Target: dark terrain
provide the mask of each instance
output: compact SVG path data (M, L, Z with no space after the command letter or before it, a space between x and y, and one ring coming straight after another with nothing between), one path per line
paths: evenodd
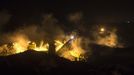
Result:
M27 74L34 75L43 75L56 74L54 75L60 74L64 75L66 74L70 75L73 74L90 75L134 75L134 54L133 47L127 48L116 48L112 49L110 48L97 45L98 46L92 46L94 49L93 54L86 60L88 61L77 61L73 62L63 58L56 56L51 56L46 53L42 52L32 51L34 50L28 50L22 53L8 56L3 57L2 55L0 58L0 74L5 75L22 75L29 75Z

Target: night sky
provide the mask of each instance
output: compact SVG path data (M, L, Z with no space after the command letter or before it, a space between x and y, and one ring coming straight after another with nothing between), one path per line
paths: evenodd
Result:
M114 0L105 0L107 1L99 0L61 0L63 1L57 0L35 0L0 0L0 12L2 12L10 14L10 20L7 21L7 23L1 23L0 24L1 31L6 32L14 30L22 25L27 24L38 24L41 22L41 18L40 16L45 13L52 13L60 22L60 23L64 24L65 27L69 27L69 25L71 29L71 25L68 22L67 17L69 14L77 12L81 12L83 15L84 27L90 27L90 25L103 24L109 25L117 27L118 30L120 35L128 41L132 41L129 43L133 43L134 42L133 38L134 38L133 32L134 33L133 29L134 27L133 25L134 21L134 6L132 1L126 0L127 1L121 0L120 1ZM0 22L2 22L3 17L0 14Z
M72 1L66 0L62 1L54 0L36 0L38 1L30 0L25 0L27 1L19 0L14 1L8 0L1 0L0 5L1 5L1 9L5 9L9 11L12 15L17 17L19 19L25 18L24 19L34 16L39 15L43 13L52 13L57 16L59 16L56 18L65 18L67 14L74 12L79 12L79 11L84 13L86 18L86 19L90 21L90 20L95 21L95 22L99 20L99 22L102 21L106 22L110 20L111 19L115 19L114 22L118 22L120 20L130 20L134 19L134 17L133 12L134 14L133 6L133 2L131 1L125 0L127 1L120 1L116 0L116 1L111 0L103 1L94 1L87 0L89 1L83 0L70 0ZM104 21L105 20L107 21Z

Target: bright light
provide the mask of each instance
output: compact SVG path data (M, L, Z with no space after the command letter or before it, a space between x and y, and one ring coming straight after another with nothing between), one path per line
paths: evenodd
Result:
M73 35L69 38L74 39L74 36Z
M100 31L103 32L105 31L105 28L101 28Z

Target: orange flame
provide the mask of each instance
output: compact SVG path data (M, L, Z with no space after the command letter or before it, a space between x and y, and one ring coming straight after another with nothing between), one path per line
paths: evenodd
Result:
M49 47L49 44L48 43L44 43L44 41L40 41L39 45L35 45L37 44L34 42L32 42L27 38L23 35L16 35L12 37L11 36L11 40L14 42L12 44L14 45L10 45L6 44L0 47L0 52L1 56L2 54L5 50L5 55L8 55L20 53L26 51L27 49L31 49L37 51L43 51L47 52ZM60 54L59 56L63 57L72 61L74 61L80 57L82 53L83 55L84 51L81 47L80 42L81 44L81 40L80 38L76 39L74 39L74 36L67 36L65 37L66 39L62 41L60 40L55 40L55 44L56 48L55 50L57 51L63 47L63 46L68 40L73 39L75 40L70 44L71 46L71 48L66 48L65 52L64 50L61 56Z

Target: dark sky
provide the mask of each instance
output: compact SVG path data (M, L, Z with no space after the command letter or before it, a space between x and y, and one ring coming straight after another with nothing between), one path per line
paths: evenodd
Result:
M110 22L115 23L122 22L130 20L130 21L134 22L134 6L133 1L127 0L0 0L0 6L1 10L6 9L12 16L16 23L19 22L17 23L31 22L35 22L40 20L39 17L40 16L44 13L52 13L57 18L61 21L65 21L68 14L75 12L81 12L85 15L84 16L85 21L89 22L100 23L108 23Z
M116 1L110 0L104 0L106 1L102 0L60 0L62 1L58 0L35 0L37 1L33 0L3 0L3 1L1 0L0 4L2 9L6 9L10 11L12 13L16 15L19 14L23 15L30 14L34 14L38 13L36 14L43 12L51 12L56 14L57 15L64 15L70 13L70 12L81 11L91 16L92 15L94 17L98 17L110 15L108 16L133 16L134 11L133 8L133 2L131 1L125 0L127 1L122 0L118 1L120 0L114 0Z
M52 13L57 16L59 16L59 18L66 17L66 15L70 13L79 11L84 13L86 17L86 19L92 20L96 22L96 21L98 22L106 20L106 21L112 19L116 19L113 21L117 21L126 19L134 19L134 17L133 12L134 14L133 6L134 6L132 1L125 0L127 1L121 0L89 0L57 0L25 0L0 0L0 5L1 9L5 9L9 11L10 13L19 18L27 18L33 16L38 15L42 13L46 13L47 12Z

